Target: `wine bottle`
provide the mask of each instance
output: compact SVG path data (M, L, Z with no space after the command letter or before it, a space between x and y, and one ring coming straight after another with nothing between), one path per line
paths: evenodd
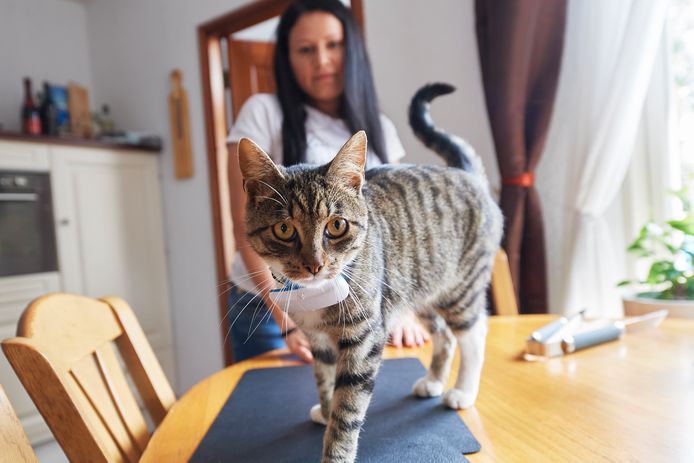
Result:
M41 122L39 110L34 103L32 95L30 78L26 77L24 79L24 101L21 113L22 125L22 129L24 133L32 135L41 135Z
M101 118L102 130L106 133L112 133L114 130L114 123L110 115L110 108L108 104L102 104Z
M41 119L42 133L46 135L58 135L57 116L57 108L51 96L50 86L48 82L44 82L44 88L43 97L41 101L39 110Z

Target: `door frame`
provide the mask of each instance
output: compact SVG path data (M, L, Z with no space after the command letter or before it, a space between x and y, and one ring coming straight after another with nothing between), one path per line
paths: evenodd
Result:
M197 28L199 50L206 146L215 257L215 264L217 281L219 314L222 339L226 340L230 322L227 312L228 269L226 264L220 193L220 178L226 178L226 172L220 172L221 156L227 157L226 143L227 127L224 92L223 65L221 51L221 39L266 20L281 14L292 0L256 0L201 24ZM363 0L351 0L351 9L360 28L364 32ZM223 341L222 347L226 366L234 362L228 343Z

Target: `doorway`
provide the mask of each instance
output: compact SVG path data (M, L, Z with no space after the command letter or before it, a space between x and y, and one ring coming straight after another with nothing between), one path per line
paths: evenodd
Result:
M198 35L205 124L205 132L213 226L215 257L220 325L223 340L228 338L230 320L226 317L227 307L228 274L234 250L227 172L227 161L226 136L239 110L248 97L258 92L275 92L272 64L272 55L274 48L274 28L279 16L292 0L257 0L198 26ZM358 25L364 30L362 0L351 0L350 4ZM229 342L222 345L226 365L233 363Z

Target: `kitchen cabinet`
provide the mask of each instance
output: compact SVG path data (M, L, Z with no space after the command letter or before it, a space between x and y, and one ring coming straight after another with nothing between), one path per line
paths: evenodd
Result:
M0 169L23 170L15 155L7 157L7 153L26 152L44 153L47 163L40 164L50 172L59 270L41 285L36 275L0 278L0 337L5 338L13 335L19 315L29 301L43 293L57 290L95 297L115 295L123 298L131 305L169 380L173 386L175 377L165 248L157 155L151 152L92 146L76 146L8 141L0 140ZM23 390L19 390L14 374L3 356L0 362L1 379L33 444L51 437L40 425L45 426ZM25 170L42 170L36 168L37 162L29 162Z

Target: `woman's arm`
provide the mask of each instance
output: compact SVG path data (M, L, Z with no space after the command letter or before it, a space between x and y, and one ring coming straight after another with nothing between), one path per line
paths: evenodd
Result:
M251 279L279 327L284 332L296 326L294 322L269 298L269 291L275 288L275 282L267 265L263 260L251 247L246 238L245 216L246 194L243 188L243 180L239 165L237 147L236 143L227 144L228 152L228 173L231 211L232 215L234 239L238 250L249 274ZM292 352L307 362L312 362L310 346L304 334L299 330L294 330L286 339L287 345Z

